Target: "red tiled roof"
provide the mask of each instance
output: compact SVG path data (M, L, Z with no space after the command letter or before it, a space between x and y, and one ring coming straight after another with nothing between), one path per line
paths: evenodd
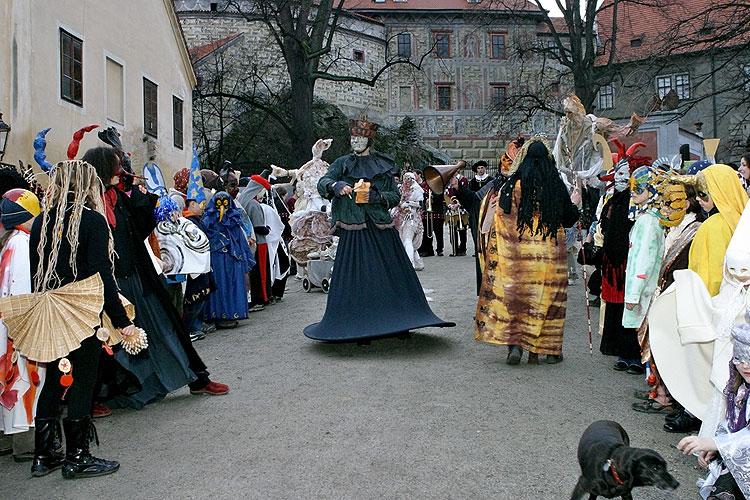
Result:
M726 31L734 24L731 20L732 13L727 0L666 0L660 7L620 1L618 5L617 20L615 63L642 60L656 56L690 53L706 49L710 45L717 45L708 41ZM600 12L597 17L597 24L600 40L604 44L605 54L598 57L597 64L607 64L612 45L613 9L609 7ZM708 26L714 26L714 30L702 35L700 31ZM611 0L605 0L603 6L611 4ZM730 39L726 44L733 44ZM716 7L722 3L721 9Z
M397 10L401 11L416 10L497 10L501 11L512 10L519 10L539 12L538 6L533 2L526 0L500 0L496 2L492 2L490 6L486 6L486 2L472 3L466 0L409 0L403 1L386 0L383 2L376 2L373 0L345 0L344 5L344 9L355 10L369 10L390 11Z
M243 34L240 32L214 42L194 47L189 50L189 54L192 62L194 65L207 56L217 50L225 46Z
M550 17L550 21L551 20L556 32L560 34L568 34L568 27L566 22L563 17ZM538 33L552 33L547 23L542 21L538 23L537 30Z

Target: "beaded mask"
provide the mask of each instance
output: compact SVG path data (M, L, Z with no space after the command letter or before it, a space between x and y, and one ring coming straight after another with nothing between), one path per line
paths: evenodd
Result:
M688 206L687 196L684 185L675 183L668 182L661 184L660 189L662 198L662 202L660 210L660 222L663 227L673 227L678 225L684 219Z

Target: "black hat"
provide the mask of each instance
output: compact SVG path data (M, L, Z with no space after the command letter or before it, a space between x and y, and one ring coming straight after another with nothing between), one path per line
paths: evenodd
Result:
M471 168L474 173L476 173L479 166L482 166L486 168L488 167L488 163L486 161L482 160L480 160L473 164Z

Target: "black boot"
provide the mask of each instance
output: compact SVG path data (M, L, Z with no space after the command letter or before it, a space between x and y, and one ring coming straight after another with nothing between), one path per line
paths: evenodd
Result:
M91 455L89 451L89 443L92 438L96 439L98 446L98 438L90 416L78 419L64 419L63 423L66 440L66 452L65 461L62 471L62 476L67 479L98 476L113 473L119 469L119 462L100 459Z
M39 477L46 475L59 468L63 465L64 457L61 453L56 452L55 439L56 429L58 425L56 418L35 418L35 446L34 457L31 469L32 476Z
M517 345L509 345L508 355L506 361L507 364L512 365L519 365L523 352L522 348Z

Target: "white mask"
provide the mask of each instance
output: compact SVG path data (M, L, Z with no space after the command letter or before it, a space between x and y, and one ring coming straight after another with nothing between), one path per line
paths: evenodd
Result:
M625 190L629 185L630 177L629 166L626 161L622 161L617 164L614 176L614 187L617 192L621 192Z
M726 272L733 278L742 283L750 282L750 256L747 251L742 250L730 247L726 250L725 258Z
M363 153L367 148L368 138L359 136L351 136L350 143L352 149L355 154Z

